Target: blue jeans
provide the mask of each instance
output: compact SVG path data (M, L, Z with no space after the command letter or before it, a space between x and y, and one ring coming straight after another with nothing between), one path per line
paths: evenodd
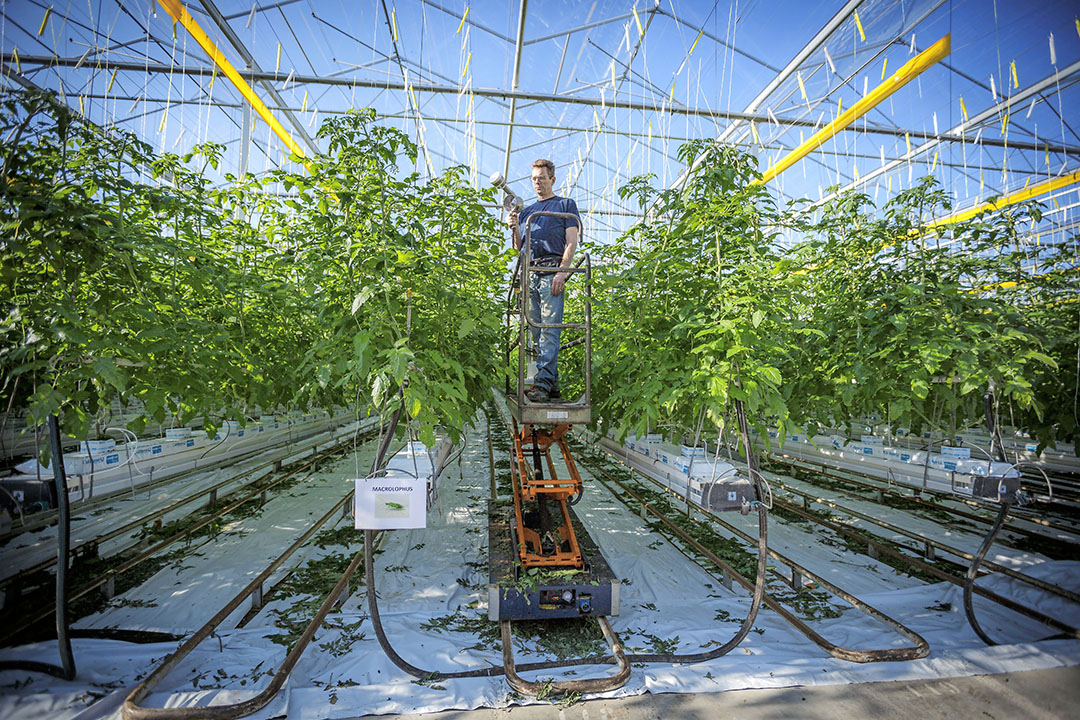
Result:
M534 387L543 389L548 392L559 389L557 362L558 352L561 340L561 328L536 328L529 326L533 345L538 351L537 370L534 380ZM551 287L555 274L532 272L530 277L529 316L531 322L545 324L562 324L565 290L557 296L552 296Z

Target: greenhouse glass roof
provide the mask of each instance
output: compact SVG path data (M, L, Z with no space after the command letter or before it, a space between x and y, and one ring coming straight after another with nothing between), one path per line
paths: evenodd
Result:
M502 171L520 194L528 195L529 166L536 158L551 158L557 166L557 192L576 198L596 239L606 239L632 225L642 210L616 190L634 175L653 173L657 185L672 186L685 172L677 150L686 140L717 137L755 152L764 172L854 107L858 117L768 182L780 202L803 198L818 202L834 187L859 188L881 202L924 175L934 175L954 197L954 211L974 207L992 197L1029 190L1048 207L1037 234L1073 234L1080 200L1080 24L1074 4L1059 2L927 0L810 3L785 0L721 2L600 0L581 2L498 2L451 0L209 0L48 2L44 0L7 0L0 29L6 85L39 86L55 91L93 123L131 129L160 151L180 152L207 140L227 146L222 172L265 172L287 163L290 140L305 153L317 151L320 120L354 108L371 107L383 122L405 130L422 147L414 169L424 175L465 164L477 186ZM195 38L200 34L238 71L283 129L278 133L264 121ZM950 50L903 83L893 78L912 60L948 35ZM899 88L863 113L864 99L894 82ZM179 7L190 13L190 23L173 21Z

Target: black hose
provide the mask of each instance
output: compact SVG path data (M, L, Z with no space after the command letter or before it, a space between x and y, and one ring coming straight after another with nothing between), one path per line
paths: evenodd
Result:
M57 490L58 504L58 555L56 589L56 620L58 642L65 680L75 679L76 669L68 633L67 604L68 575L70 540L70 511L58 416L54 414L49 417L49 425L54 469L54 478Z
M722 656L738 645L750 631L764 597L767 554L767 512L760 500L763 495L760 485L760 475L748 449L747 453L751 476L759 497L759 533L757 574L751 608L736 634L726 643L708 652L689 654L642 654L625 656L628 662L695 663L710 660ZM417 678L452 679L499 676L505 674L504 668L493 666L474 670L445 673L424 670L413 665L400 656L389 642L382 624L378 606L375 583L373 551L374 531L366 530L364 534L365 578L370 618L380 645L387 656L399 669ZM558 661L547 661L515 665L517 671L544 670L598 664L615 664L614 656L606 655ZM749 438L743 409L740 402L737 408L740 420L740 427L747 449ZM391 428L396 424L400 409L391 421ZM378 456L373 471L382 459Z
M998 514L993 525L981 544L970 566L967 571L963 587L963 599L965 614L969 623L978 636L989 646L994 646L998 644L989 637L982 629L975 616L973 607L972 596L973 586L979 567L993 542L1004 523L1011 503L1006 501L1002 503Z
M742 401L736 401L736 414L746 456L748 469L758 498L758 516L759 520L757 572L750 610L736 633L728 642L707 652L688 654L666 654L662 653L650 654L628 655L627 660L631 662L694 663L707 661L722 656L739 645L749 632L753 625L764 597L768 550L767 545L767 511L763 501L764 495L760 482L761 476L757 468L756 458L752 455L744 407Z
M48 420L50 436L51 457L58 508L58 558L56 576L56 621L58 645L62 666L32 661L10 661L0 662L0 670L26 670L48 674L68 681L76 677L76 668L71 646L67 617L67 577L70 543L70 512L58 417L52 414Z
M1011 502L1011 498L1002 502L997 517L981 544L967 571L963 587L963 599L965 614L970 625L980 639L990 646L998 645L982 629L975 616L973 606L973 588L978 570L998 533L1004 525ZM991 438L991 449L999 462L1006 462L1006 457L997 424L994 409L994 395L992 389L988 389L984 396L984 408L987 427Z

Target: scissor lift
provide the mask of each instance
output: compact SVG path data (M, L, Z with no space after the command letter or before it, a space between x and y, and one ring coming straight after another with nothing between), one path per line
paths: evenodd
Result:
M531 264L531 219L544 216L575 218L572 214L540 212L531 215L507 299L507 365L512 366L513 352L517 351L516 385L508 374L506 386L508 406L514 422L511 466L513 501L493 501L489 508L491 580L492 595L489 612L492 619L533 619L618 614L618 582L570 507L583 495L582 481L565 436L573 425L591 422L591 264L587 252L574 267L556 268ZM577 400L534 403L525 396L531 384L528 371L530 365L528 340L531 329L558 328L577 335L561 345L560 352L578 345L584 345L584 392ZM583 276L584 322L549 325L533 322L529 316L529 283L532 272L567 272L569 289L577 276ZM549 583L542 579L553 571L560 571L557 582ZM542 578L534 585L528 582L530 577ZM558 447L560 458L553 457L552 449Z

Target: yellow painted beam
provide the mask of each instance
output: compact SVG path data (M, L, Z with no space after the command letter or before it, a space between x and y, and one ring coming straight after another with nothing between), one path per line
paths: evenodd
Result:
M1063 268L1065 269L1051 271L1046 273L1042 273L1032 276L1021 281L1006 281L985 285L979 288L979 291L998 289L1012 289L1018 287L1023 283L1033 279L1049 277L1053 275L1073 275L1080 272L1080 268L1075 267ZM975 293L975 290L970 291Z
M767 182L831 139L838 133L911 81L924 71L948 55L951 49L951 35L946 35L929 48L915 56L858 102L804 142L794 149L774 166L770 167L764 174L758 184Z
M997 209L1018 203L1052 192L1057 189L1080 182L1080 170L1033 185L1007 195L1002 196L993 201L983 203L938 220L934 221L927 226L927 230L937 227L957 223L969 219L986 210Z
M175 21L181 23L210 57L215 64L228 78L257 113L269 126L290 151L300 157L306 157L304 152L254 92L231 63L225 57L188 12L180 0L157 0Z

